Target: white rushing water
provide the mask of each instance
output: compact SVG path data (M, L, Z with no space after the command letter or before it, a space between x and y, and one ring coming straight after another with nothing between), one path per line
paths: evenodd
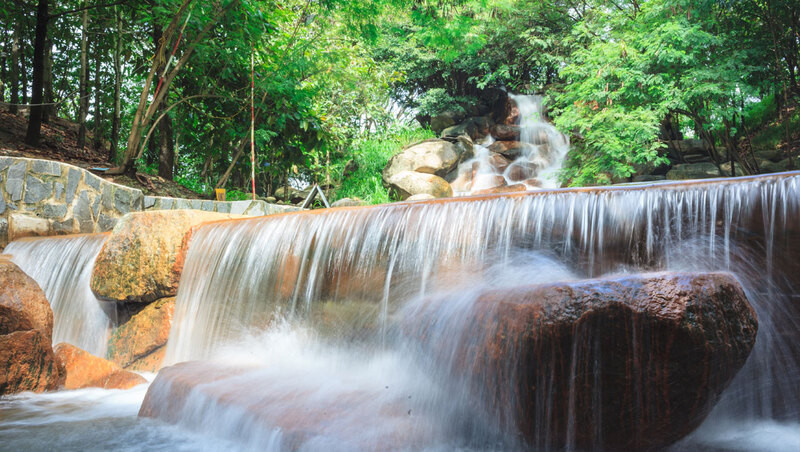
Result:
M470 195L501 186L523 185L526 190L560 188L558 176L569 149L569 139L546 120L543 97L538 95L510 95L519 111L519 123L520 131L518 155L505 157L491 150L492 145L496 143L495 138L490 135L473 146L474 156L459 165L457 180L452 183L456 196Z
M208 361L175 373L179 377L152 389L159 420L134 417L139 402L118 403L111 392L75 393L70 403L52 403L54 395L22 395L0 403L0 436L23 449L48 449L40 444L65 430L93 441L87 449L117 448L122 437L158 448L265 450L511 450L524 448L473 395L475 389L450 371L459 358L446 352L481 332L464 328L477 294L485 290L614 274L660 270L731 271L740 279L759 318L758 338L749 360L701 428L670 448L675 451L800 450L800 344L799 307L800 276L800 173L761 177L679 184L554 191L303 213L221 222L203 226L194 231L179 290L166 360L171 363L200 359ZM422 315L429 319L423 343L440 349L438 354L427 353L407 333ZM86 423L82 410L113 413ZM37 406L56 413L50 420ZM83 407L71 412L63 405Z
M91 275L95 260L109 234L87 234L70 236L39 238L28 238L10 242L3 252L13 256L11 260L39 284L51 306L54 318L53 343L67 342L98 356L105 356L111 324L110 319L90 289Z

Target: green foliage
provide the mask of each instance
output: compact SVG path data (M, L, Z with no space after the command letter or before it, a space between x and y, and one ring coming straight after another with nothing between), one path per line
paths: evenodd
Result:
M226 201L235 201L248 200L252 200L252 193L244 192L237 189L234 189L226 191Z
M403 127L398 128L380 133L374 136L362 138L353 143L352 153L350 155L358 165L358 169L352 174L342 180L341 185L331 197L333 201L344 198L359 198L370 204L377 204L391 202L388 189L383 186L381 174L389 159L403 148L415 142L434 137L433 133L428 129ZM344 158L334 163L333 167L337 174L341 174L347 162Z

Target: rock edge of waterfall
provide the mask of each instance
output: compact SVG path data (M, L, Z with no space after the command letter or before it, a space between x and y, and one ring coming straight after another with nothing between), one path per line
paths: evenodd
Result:
M466 378L479 400L475 401L511 433L519 432L530 445L540 448L562 448L628 450L658 449L683 438L701 424L747 359L754 344L758 326L756 315L737 279L729 273L655 273L539 285L482 292L475 301L462 330L464 335L452 343L431 341L430 329L437 320L436 307L448 299L430 300L428 306L407 322L407 334L420 340L423 348L449 362L455 377Z
M748 357L755 341L758 320L739 282L728 273L657 273L529 286L483 292L476 297L461 336L452 338L455 342L432 341L428 329L440 319L434 312L447 298L425 300L426 307L405 321L404 335L417 339L431 355L449 363L454 376L469 381L477 409L486 410L509 434L522 435L529 446L649 450L666 446L684 437L701 423ZM178 423L192 393L206 384L238 376L243 369L209 362L180 364L162 369L149 389L140 410L140 416L151 417ZM213 390L203 392L205 398L223 397ZM245 403L228 397L221 403Z

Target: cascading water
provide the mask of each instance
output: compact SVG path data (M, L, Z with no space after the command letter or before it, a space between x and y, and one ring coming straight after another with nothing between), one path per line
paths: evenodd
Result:
M412 306L439 293L462 293L443 310L433 332L443 338L466 337L459 329L474 290L624 272L661 270L732 271L742 282L761 324L752 356L706 424L779 421L796 426L800 419L798 317L798 265L794 257L800 249L800 174L784 174L766 177L636 187L566 190L436 202L399 204L363 209L345 209L223 222L201 227L194 235L183 274L166 359L167 363L196 359L225 359L232 347L252 356L259 342L269 351L276 344L274 325L288 318L291 331L313 325L312 353L301 347L288 354L265 353L250 362L261 366L293 369L274 378L242 377L243 388L252 388L255 381L299 392L292 405L299 410L324 396L311 392L310 387L326 387L325 400L344 400L365 387L351 372L364 372L352 359L369 368L380 367L388 355L394 362L388 374L378 372L376 386L360 396L368 401L381 397L379 381L392 381L404 368L402 392L419 396L404 405L438 433L431 439L419 432L419 425L402 425L401 431L426 437L422 444L477 447L515 447L515 439L499 433L498 426L467 398L470 390L452 376L446 360L429 360L401 331ZM269 431L291 430L270 407L278 395L266 396L258 414L266 422L249 427ZM298 428L320 434L292 439L303 445L325 444L326 428L311 421ZM347 409L378 422L370 403L353 403ZM205 420L173 413L188 426L211 425ZM235 437L239 423L219 424L220 434ZM308 365L327 353L334 357L321 369ZM219 406L218 400L208 419L237 408ZM702 429L688 440L703 445ZM309 378L308 373L316 375L307 386L291 383ZM230 387L234 381L223 380L218 387ZM393 406L400 399L380 399ZM796 446L797 436L785 440ZM346 382L331 388L330 381ZM536 429L546 435L546 426Z
M478 193L501 186L519 186L528 190L546 188L556 188L560 186L557 176L569 149L568 138L545 120L545 112L542 95L510 95L519 111L520 125L519 143L514 143L515 149L505 155L491 151L496 140L490 135L474 146L474 157L464 162L459 166L457 179L452 184L456 195L466 195Z
M798 325L800 276L800 173L789 173L770 176L647 186L558 190L298 213L207 224L194 231L180 284L166 362L205 359L164 369L159 374L173 377L153 384L139 414L178 425L172 430L154 419L105 418L92 421L107 426L97 448L114 447L131 430L149 443L182 445L191 437L193 449L233 448L254 450L475 449L505 450L562 443L564 449L574 449L580 429L571 385L568 400L552 400L548 378L534 382L542 389L533 442L521 443L517 432L497 420L515 413L490 409L484 403L497 387L476 388L462 372L464 355L487 332L474 322L473 310L481 293L525 285L647 271L730 271L741 281L759 317L758 338L749 359L703 426L671 448L675 450L797 450L800 446L800 346ZM75 414L61 414L33 422L20 406L40 403L60 413L72 413L69 407L54 400L21 397L0 403L0 432L10 445L35 446L29 431L58 431L74 424ZM580 350L591 350L599 332L581 327L573 331L570 376L592 381L606 362L596 356L590 365L578 364ZM568 423L562 427L564 437L553 441L549 414L559 402L568 409ZM500 365L513 366L520 356L504 355Z
M37 282L44 292L52 308L54 317L53 343L67 342L98 356L105 356L111 323L109 317L103 310L99 301L90 290L91 275L95 260L109 234L87 234L72 236L22 239L9 243L3 252L13 255L12 261Z

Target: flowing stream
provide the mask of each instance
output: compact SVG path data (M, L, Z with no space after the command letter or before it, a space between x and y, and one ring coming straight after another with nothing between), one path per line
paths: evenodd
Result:
M145 394L137 388L126 402L115 391L16 396L0 403L0 435L12 444L41 450L48 436L62 429L95 439L96 450L119 446L119 435L144 444L168 444L176 449L309 450L515 450L523 447L515 433L497 422L497 415L475 400L473 388L451 370L459 363L450 344L472 341L482 332L467 329L470 310L480 292L522 285L652 271L730 271L740 280L760 320L757 341L749 359L702 427L670 448L674 450L797 450L800 446L800 299L800 173L787 173L769 176L643 186L557 190L297 213L212 223L195 230L182 275L165 364L203 360L171 368L176 380L151 387L150 418L134 419L134 408ZM429 316L424 340L413 339L419 316ZM90 412L103 411L90 428L77 407L87 405ZM29 436L36 431L47 431L38 443ZM544 423L537 431L544 439L549 431ZM106 434L94 433L99 426L108 426ZM438 347L441 353L430 355L430 347Z
M110 319L90 289L90 282L94 262L109 234L106 233L56 237L22 239L9 243L4 252L13 256L12 261L37 282L44 292L52 308L54 317L53 343L66 342L77 346L97 356L105 356L111 324Z
M474 194L500 186L524 185L526 190L559 188L560 184L557 177L569 149L569 139L545 119L545 111L542 95L510 95L519 111L519 124L520 130L519 143L514 143L520 147L506 157L492 151L492 145L496 143L495 138L490 135L473 146L474 157L460 164L458 170L458 179L453 183L454 193L461 196Z

